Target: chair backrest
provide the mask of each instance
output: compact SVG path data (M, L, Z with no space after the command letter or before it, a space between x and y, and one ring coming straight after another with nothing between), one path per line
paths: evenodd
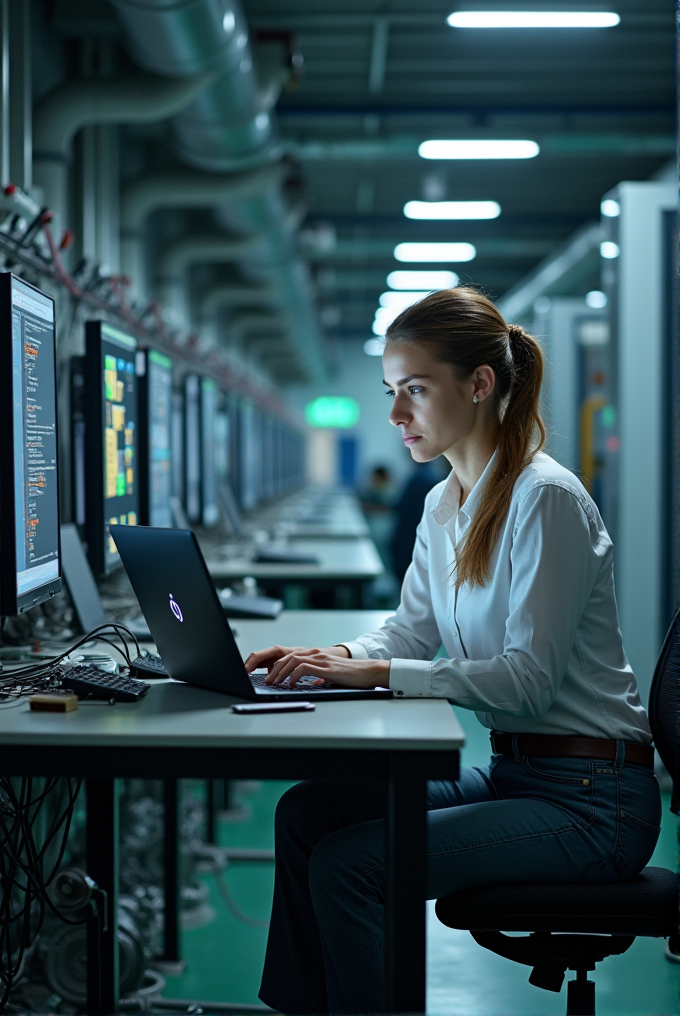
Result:
M649 720L655 744L662 761L673 781L673 792L670 810L680 814L680 614L678 610L667 633L655 670L649 696Z

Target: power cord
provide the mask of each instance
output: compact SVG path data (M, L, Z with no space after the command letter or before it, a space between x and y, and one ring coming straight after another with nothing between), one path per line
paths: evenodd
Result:
M13 704L17 698L23 698L36 692L48 690L58 685L62 672L60 664L81 646L90 641L100 641L107 644L122 656L128 671L132 670L132 660L126 636L135 644L136 656L140 656L140 647L136 635L123 625L112 621L95 628L57 656L40 662L3 671L0 677L0 698L6 700L5 705L0 708L6 708L8 704ZM117 637L121 645L117 645L108 636Z
M3 847L0 854L0 1011L4 1008L17 981L21 976L26 956L38 937L48 908L67 924L82 924L86 919L71 921L54 905L48 890L62 863L68 840L75 803L81 786L82 780L48 778L38 790L32 778L27 777L15 780L2 776L0 780L0 831ZM44 837L38 837L35 832L42 827L46 802L55 800L52 795L64 790L67 800L64 808L58 803ZM59 836L55 859L48 863L48 853Z

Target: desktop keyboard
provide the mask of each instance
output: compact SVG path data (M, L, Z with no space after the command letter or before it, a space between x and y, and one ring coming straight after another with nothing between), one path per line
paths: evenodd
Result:
M234 594L230 589L221 589L218 594L223 608L227 617L239 618L270 619L277 619L283 607L283 600L266 597Z
M136 675L139 674L153 678L163 678L169 676L160 657L150 653L143 653L131 661L132 667Z
M65 672L61 682L62 687L72 690L80 698L90 697L96 699L113 700L119 702L135 702L142 698L148 692L150 685L144 682L116 674L106 673L93 666L78 665Z
M318 565L320 562L318 555L281 548L266 546L258 548L254 551L252 559L254 563L281 564L314 564Z

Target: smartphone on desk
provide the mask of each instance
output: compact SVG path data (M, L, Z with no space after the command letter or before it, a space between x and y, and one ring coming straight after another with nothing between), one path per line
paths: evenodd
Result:
M232 712L240 714L257 714L283 712L314 711L315 707L314 703L294 701L294 702L245 703L232 705Z

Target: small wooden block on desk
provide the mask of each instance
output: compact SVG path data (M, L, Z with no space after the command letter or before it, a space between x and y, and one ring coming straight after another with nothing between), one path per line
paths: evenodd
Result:
M37 693L30 696L29 701L31 711L56 712L69 712L78 709L78 698L73 692L51 692L49 693Z

